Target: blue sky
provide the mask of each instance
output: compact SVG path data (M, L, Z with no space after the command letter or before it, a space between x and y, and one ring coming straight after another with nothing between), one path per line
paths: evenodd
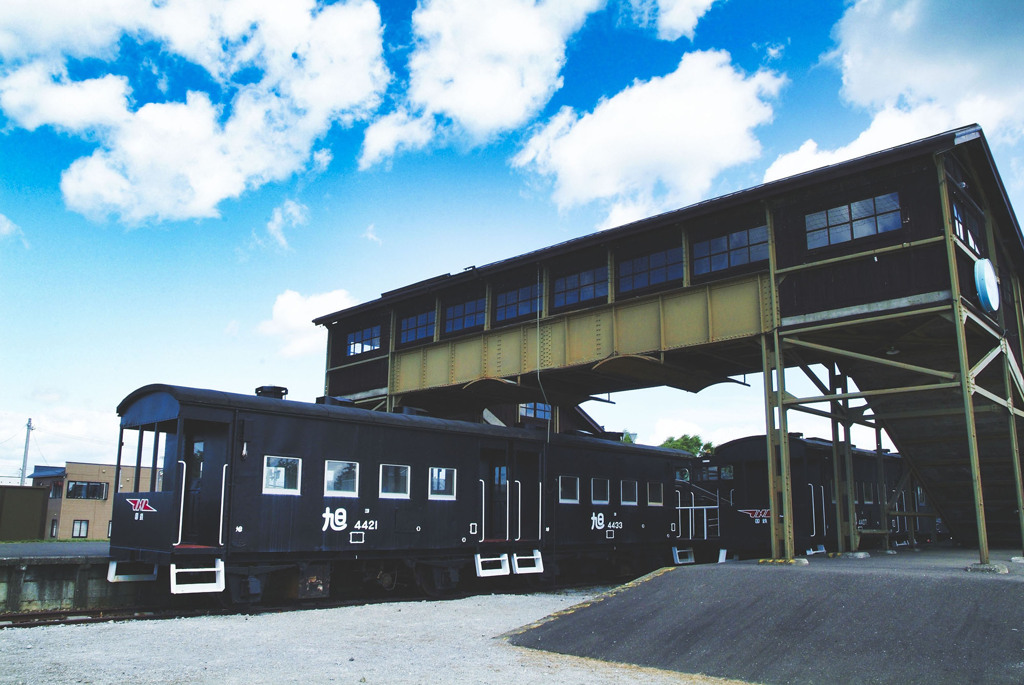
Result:
M35 423L29 465L111 460L116 449L116 404L133 389L154 381L246 392L263 383L288 386L293 399L310 400L322 393L325 335L311 319L420 279L479 265L778 178L976 122L983 125L1015 207L1024 206L1024 18L1017 1L978 0L967 13L953 0L774 1L754 0L423 0L416 2L236 1L5 0L0 9L0 476L18 475L28 417ZM616 405L587 406L608 429L637 431L644 443L694 431L717 443L764 430L757 382L750 389L712 388L698 396L663 389L618 396ZM795 429L827 435L826 429L798 423Z

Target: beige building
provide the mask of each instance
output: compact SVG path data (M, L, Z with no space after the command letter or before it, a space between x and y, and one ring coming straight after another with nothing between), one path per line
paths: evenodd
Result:
M134 491L135 467L122 465L120 487L114 491L116 465L110 464L67 462L65 467L36 466L31 476L34 486L45 486L50 490L47 511L46 537L52 539L95 539L104 540L109 537L112 506L112 494L116 491ZM151 468L142 467L140 477L139 491L148 491L151 475ZM161 470L157 470L157 490L160 486Z

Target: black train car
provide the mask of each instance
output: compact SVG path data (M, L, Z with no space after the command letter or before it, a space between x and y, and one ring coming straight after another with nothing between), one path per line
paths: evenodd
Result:
M119 406L122 447L134 432L134 455L119 452L118 463L163 463L163 485L135 483L135 491L114 494L109 580L152 580L167 566L172 594L229 592L235 601L257 601L265 592L314 598L369 579L389 588L404 579L429 591L451 589L463 576L489 577L552 574L572 566L640 572L671 563L676 539L675 474L693 458L679 451L519 429L284 400L283 389L274 396L252 396L154 384L131 393Z
M743 557L770 555L769 507L765 435L734 440L716 447L714 456L703 459L680 479L688 481L689 497L699 505L701 501L717 503L714 531L720 537L713 544ZM941 521L928 506L923 490L910 479L897 491L904 474L904 463L898 454L882 452L881 459L884 478L879 472L879 455L872 451L853 448L854 508L862 547L877 546L883 526L882 492L889 506L888 527L890 545L895 546L931 541L947 537ZM795 547L798 553L836 552L838 538L832 450L831 441L790 434L790 443ZM699 532L694 537L698 548L701 541Z

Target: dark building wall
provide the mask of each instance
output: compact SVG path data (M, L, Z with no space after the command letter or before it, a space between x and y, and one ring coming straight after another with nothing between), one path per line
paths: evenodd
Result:
M42 487L0 486L0 540L5 541L43 539L45 532L48 497L48 488Z

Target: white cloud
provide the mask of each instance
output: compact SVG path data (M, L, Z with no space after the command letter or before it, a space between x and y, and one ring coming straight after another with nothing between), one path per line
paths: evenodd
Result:
M473 144L482 143L499 133L515 129L532 119L562 85L560 72L565 62L566 40L582 26L587 16L604 5L605 0L569 0L555 1L513 0L424 0L413 13L412 22L415 44L409 59L409 82L405 102L391 115L375 123L368 131L359 167L367 168L402 150L423 149L435 135L451 132L467 136Z
M326 171L333 160L333 154L326 148L317 149L313 154L313 168L316 173L322 173Z
M513 165L554 177L554 198L562 209L598 200L610 204L609 215L619 221L703 199L716 176L725 168L757 158L761 147L752 129L771 120L773 111L767 100L778 94L786 79L766 70L747 76L732 66L727 52L713 51L687 53L673 73L644 82L639 81L596 107L593 112L580 115L565 107L533 136L513 161Z
M0 240L10 237L12 238L16 237L20 239L26 250L28 245L21 227L16 224L3 214L0 214Z
M383 244L381 238L377 235L375 226L374 224L370 224L363 233L362 237L366 239L379 245Z
M675 40L683 36L692 40L696 26L699 20L710 8L716 0L659 0L657 25L659 38L667 40Z
M980 123L993 146L1009 156L1011 170L1024 155L1024 83L1019 66L1024 60L1024 14L1016 4L997 0L977 0L966 12L963 5L953 0L896 0L885 2L861 0L850 6L833 31L838 45L828 58L842 70L842 96L853 106L866 110L873 118L868 128L849 144L833 150L823 150L810 138L797 151L781 156L768 170L766 180L840 161L972 123Z
M306 296L292 290L287 290L277 296L273 306L272 318L261 322L258 327L259 332L265 335L281 339L283 344L279 354L285 357L294 357L311 354L324 354L326 342L326 331L322 327L313 325L312 319L353 306L359 302L346 291L340 290Z
M424 148L434 136L435 126L433 118L425 116L413 117L403 110L399 110L377 120L370 125L366 131L359 161L359 169L364 170L371 167L386 158L393 156L399 149L412 150Z
M31 129L48 125L81 134L100 144L91 156L76 160L64 173L61 184L69 207L90 215L114 214L129 222L216 216L218 203L271 181L284 179L309 164L322 169L331 159L320 152L311 154L314 143L334 124L349 125L368 116L376 107L390 77L383 61L382 30L378 8L371 0L351 0L320 8L313 0L269 4L255 0L225 4L198 3L191 0L171 0L155 5L114 1L26 3L19 0L0 9L0 105L14 124ZM159 43L166 52L204 67L219 85L210 92L190 91L183 101L144 103L133 110L132 89L124 77L108 76L74 82L67 77L67 57L87 57L115 61L118 41L123 35ZM260 74L259 81L238 87L231 78L243 71ZM80 35L59 11L64 9L81 24Z
M308 223L308 207L291 200L286 200L281 206L274 209L270 220L267 225L267 232L280 248L289 249L288 241L284 233L285 228L293 228Z
M890 107L878 112L868 128L849 144L835 149L820 149L814 140L807 140L796 151L780 155L767 169L764 176L765 182L787 177L813 169L838 163L902 144L953 128L965 122L958 122L952 113L936 105L926 105L908 111Z
M630 12L630 19L639 26L647 28L653 25L657 28L658 37L663 40L674 41L683 36L692 40L699 20L717 0L628 0L627 4Z
M112 75L74 82L69 80L63 67L40 62L33 62L0 78L0 107L22 127L31 130L47 125L78 133L93 129L107 129L124 123L129 119L128 106L129 87L126 78Z

